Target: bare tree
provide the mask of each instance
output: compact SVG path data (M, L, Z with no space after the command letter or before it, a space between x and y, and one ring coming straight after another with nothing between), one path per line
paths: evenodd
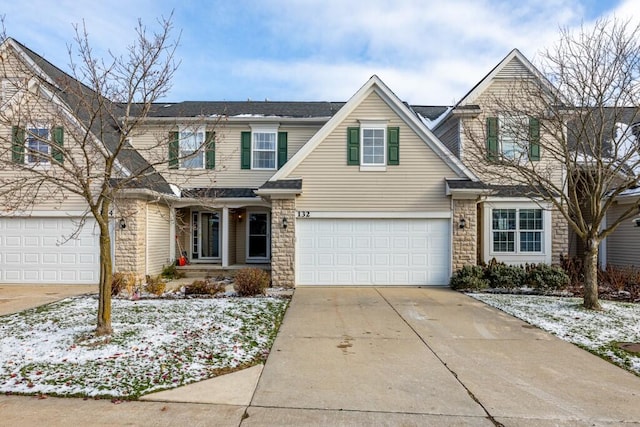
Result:
M109 54L107 60L97 57L91 47L85 25L76 26L74 43L68 47L71 72L65 73L21 45L18 53L12 48L17 42L5 38L2 62L2 75L6 90L0 114L0 124L5 130L0 141L0 199L5 210L26 211L45 199L49 203L57 203L59 207L71 201L79 201L86 207L83 219L94 218L99 230L100 261L99 296L96 334L112 334L111 315L112 259L109 223L122 191L130 188L165 189L165 195L170 193L170 186L157 171L156 166L179 162L181 158L176 145L170 144L168 131L158 135L156 143L141 150L134 150L128 139L142 134L141 125L149 117L155 102L167 95L177 66L175 54L179 37L172 38L172 16L158 20L158 30L150 32L139 20L135 39L123 55ZM212 141L202 141L202 149Z
M530 117L538 123L532 133L531 122L512 120L505 131L516 141L527 141L507 154L499 138L494 146L487 143L495 135L489 121L466 127L466 136L477 147L477 167L489 180L526 186L530 199L551 203L564 217L584 247L584 307L591 309L601 309L598 299L597 266L599 244L623 222L637 215L639 203L632 204L617 218L604 218L619 195L640 184L640 158L633 125L638 119L640 99L640 28L619 20L601 19L592 26L583 26L575 31L562 29L558 45L543 52L540 59L542 75L517 79L489 102L495 109L490 115L508 114L512 117ZM531 153L532 143L540 150Z

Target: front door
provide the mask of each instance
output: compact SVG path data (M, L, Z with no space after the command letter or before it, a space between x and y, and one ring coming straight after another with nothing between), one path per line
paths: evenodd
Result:
M247 252L247 261L258 262L268 262L270 255L270 242L269 238L270 226L270 222L269 213L255 212L251 212L247 214L249 223L247 241L248 239Z
M200 215L200 242L199 259L220 259L220 217L218 213L214 212L202 212Z

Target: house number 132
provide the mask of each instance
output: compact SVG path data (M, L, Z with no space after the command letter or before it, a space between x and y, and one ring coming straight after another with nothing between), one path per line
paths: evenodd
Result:
M297 211L297 217L300 218L309 218L310 216L310 212L308 211Z

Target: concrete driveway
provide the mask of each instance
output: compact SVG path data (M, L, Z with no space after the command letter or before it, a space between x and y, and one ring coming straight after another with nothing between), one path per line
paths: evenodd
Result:
M446 289L384 288L298 288L296 292L242 425L500 425L615 425L640 422L640 378L514 318L463 295Z
M1 424L14 425L148 425L233 426L318 425L388 425L419 426L428 425L583 426L640 425L640 378L514 318L463 295L446 289L386 288L297 288L260 379L245 391L246 397L231 404L215 381L222 380L229 396L244 384L229 385L235 374L172 390L172 397L164 400L160 392L154 401L125 402L117 405L105 400L62 399L13 396L0 396Z

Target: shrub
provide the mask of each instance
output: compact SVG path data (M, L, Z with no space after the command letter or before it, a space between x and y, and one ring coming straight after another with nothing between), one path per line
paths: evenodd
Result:
M485 276L484 268L480 266L468 265L455 272L450 279L450 285L452 289L459 290L480 290L488 287L489 283Z
M157 296L161 296L165 292L166 288L166 284L160 276L156 276L152 277L147 275L146 278L146 283L144 287L144 290L149 293L153 294Z
M170 280L177 279L184 277L185 277L185 273L177 269L176 265L172 264L166 266L164 266L161 275L163 277Z
M268 287L270 279L269 274L263 270L258 268L246 268L238 271L234 280L234 290L241 296L245 296L264 295L267 287Z
M525 284L533 288L544 292L558 290L562 289L568 286L570 281L568 276L561 267L551 266L544 264L533 264L526 267L526 277L524 283Z
M494 257L485 269L485 277L488 281L491 288L504 288L509 289L522 287L523 285L526 274L524 268L517 266L508 265L501 262L497 262Z
M111 292L112 296L118 296L121 292L126 291L129 295L133 295L136 289L136 284L137 280L135 274L130 272L127 273L117 272L112 275L112 283Z
M222 283L213 283L208 280L195 280L189 285L185 286L185 295L207 295L214 296L218 294L226 291L225 285Z
M573 257L565 256L561 254L560 257L560 264L562 268L569 277L571 285L576 286L582 285L584 281L584 275L583 262L581 258L577 257Z

